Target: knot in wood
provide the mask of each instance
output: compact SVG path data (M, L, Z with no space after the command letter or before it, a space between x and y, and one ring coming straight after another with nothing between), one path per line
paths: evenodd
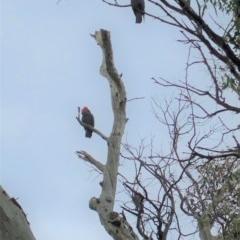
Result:
M108 216L109 222L118 227L120 227L121 223L121 218L117 212L110 212Z
M96 211L98 206L100 202L98 198L94 197L92 197L89 202L89 207L91 210L95 210Z

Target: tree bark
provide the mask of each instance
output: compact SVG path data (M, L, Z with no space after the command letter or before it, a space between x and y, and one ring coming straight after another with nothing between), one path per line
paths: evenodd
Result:
M27 220L26 215L19 204L16 200L15 198L10 198L9 196L4 189L0 185L0 239L5 240L35 240L35 237L34 237Z
M103 175L103 180L101 183L102 191L99 198L94 197L90 199L89 205L90 209L94 210L98 213L101 223L112 238L116 240L135 240L140 238L133 232L132 228L125 218L124 218L118 213L114 211L114 205L116 192L118 171L120 155L121 141L124 132L126 121L126 91L120 75L115 68L111 43L110 32L105 30L95 31L93 36L98 44L102 49L103 57L102 63L100 69L100 74L107 79L110 87L111 95L112 108L114 119L111 133L109 137L107 137L98 130L93 128L91 129L107 142L108 151L106 163L104 165L85 151L77 151L78 157L94 165ZM79 116L77 118L79 123L84 127Z

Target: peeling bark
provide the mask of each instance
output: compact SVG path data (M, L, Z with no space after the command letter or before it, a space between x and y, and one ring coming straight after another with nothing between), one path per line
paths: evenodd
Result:
M35 240L35 238L30 228L29 223L27 220L26 215L21 207L15 198L10 198L4 189L0 185L0 239L5 240Z

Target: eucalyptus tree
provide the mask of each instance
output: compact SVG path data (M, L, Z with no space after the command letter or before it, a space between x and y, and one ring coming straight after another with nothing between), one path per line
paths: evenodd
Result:
M239 183L240 175L240 126L239 122L240 76L240 3L236 0L230 2L224 1L191 1L179 0L173 1L161 0L157 1L147 0L145 4L145 16L159 20L159 24L167 24L173 27L182 34L181 43L188 46L188 58L186 64L185 78L178 81L173 81L160 76L152 78L153 83L160 87L173 88L177 90L175 98L162 101L153 98L154 117L158 119L160 125L167 129L169 135L164 137L169 143L168 147L157 152L152 140L150 144L143 141L138 147L121 140L126 122L125 107L127 102L123 82L113 63L113 52L110 43L109 32L101 30L94 35L103 52L103 61L100 72L108 79L110 85L114 118L111 136L107 137L97 129L91 129L108 143L108 155L105 165L84 151L77 152L78 157L92 164L103 174L102 191L100 197L93 197L90 201L90 208L96 211L107 232L115 239L172 239L188 239L199 238L203 240L240 239L240 187ZM117 179L124 190L127 197L121 205L121 212L114 211L115 205ZM124 164L132 164L135 170L132 176L124 175L118 168L120 157L127 160ZM194 76L196 69L203 69L208 73L206 85L195 81ZM114 0L103 0L104 4L119 7L132 7L128 3L124 5ZM151 4L158 10L155 14L147 11ZM191 230L185 226L190 220L192 224ZM135 225L130 225L131 219L135 219ZM78 116L77 118L80 124L84 126ZM198 59L193 58L197 53Z

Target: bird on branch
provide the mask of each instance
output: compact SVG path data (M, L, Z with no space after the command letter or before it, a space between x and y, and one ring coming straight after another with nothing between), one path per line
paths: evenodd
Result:
M131 0L131 5L134 13L136 17L136 23L141 23L144 16L145 7L145 3L144 0Z
M84 107L81 112L82 114L82 122L91 126L94 127L94 117L90 111L87 107ZM92 137L92 130L90 128L86 127L84 127L85 131L85 137L90 138Z
M140 193L136 192L135 191L132 195L132 199L135 206L135 209L138 211L142 211L143 205L144 196Z

